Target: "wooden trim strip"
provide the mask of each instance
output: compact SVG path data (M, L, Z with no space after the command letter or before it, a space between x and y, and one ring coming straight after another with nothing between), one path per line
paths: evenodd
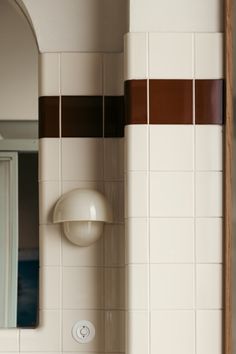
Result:
M232 161L233 139L233 100L232 102L233 93L232 64L233 66L232 39L233 33L232 28L233 18L233 0L225 0L225 65L226 87L225 123L225 144L224 159L225 163L224 170L225 171L224 178L224 255L224 303L223 334L223 354L233 354L232 345Z

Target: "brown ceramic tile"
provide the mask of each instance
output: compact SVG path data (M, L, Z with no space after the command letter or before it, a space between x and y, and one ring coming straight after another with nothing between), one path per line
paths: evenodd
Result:
M103 112L102 105L103 101L102 96L62 96L62 137L103 137Z
M55 96L50 96L46 97L40 97L39 100L39 138L48 137L59 137L59 97Z
M196 80L195 83L196 100L195 98L196 106L196 110L195 114L196 124L223 124L223 80Z
M150 80L150 124L192 124L193 120L192 119L193 114L192 113L193 102L192 95L192 80Z
M147 80L130 80L125 82L125 124L147 124Z
M123 137L124 135L124 96L107 96L105 97L104 98L104 136L107 137Z

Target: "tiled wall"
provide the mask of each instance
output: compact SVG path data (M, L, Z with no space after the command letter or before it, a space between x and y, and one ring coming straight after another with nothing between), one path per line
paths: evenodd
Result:
M222 185L223 153L222 149L223 137L223 36L218 16L220 7L218 1L182 1L180 6L179 2L174 1L130 0L130 32L125 37L125 89L126 111L125 142L125 164L126 284L126 354L222 354ZM205 8L206 14L201 12ZM193 17L196 13L195 23Z
M40 326L36 329L24 330L0 331L0 352L24 352L53 353L85 352L100 353L124 353L125 308L124 299L124 161L124 108L123 85L123 54L47 53L40 56L39 136L40 134L39 149L40 228ZM106 225L103 237L93 245L85 248L78 247L67 241L59 225L52 224L52 214L55 203L62 194L75 188L94 188L104 193L112 205L114 217L113 224ZM94 323L96 330L95 339L89 344L80 344L73 340L71 333L72 326L79 320L89 320Z

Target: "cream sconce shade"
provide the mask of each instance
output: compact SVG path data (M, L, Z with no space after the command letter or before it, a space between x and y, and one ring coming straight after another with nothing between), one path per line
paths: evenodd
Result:
M53 220L54 223L63 223L63 229L66 236L71 242L79 246L88 246L97 241L102 234L104 223L112 223L112 210L106 198L98 191L87 189L76 189L62 195L60 199L57 202L54 209Z

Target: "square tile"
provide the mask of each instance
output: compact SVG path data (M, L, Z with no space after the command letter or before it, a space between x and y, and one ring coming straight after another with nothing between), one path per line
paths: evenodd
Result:
M125 112L125 103L124 96L105 96L104 99L104 137L109 138L109 137L120 138L124 137Z
M152 79L189 79L193 78L193 42L194 36L190 33L149 33L149 77Z
M223 291L222 284L222 265L214 264L198 264L196 269L197 275L196 281L197 283L196 295L197 307L199 309L222 309L222 295Z
M40 73L39 78L39 96L59 96L60 94L60 85L59 81L60 65L59 67L60 59L60 54L58 53L41 53L39 56L39 69Z
M197 311L196 331L197 337L196 335L196 340L197 354L222 354L223 335L222 332L223 327L222 324L222 311Z
M61 261L61 225L57 224L53 225L40 225L39 228L39 243L40 253L39 251L40 257L40 266L56 266L60 265Z
M94 189L102 193L104 193L104 189L103 182L102 180L98 181L80 180L63 180L62 183L62 193L65 193L77 188L86 189Z
M62 137L71 137L92 138L103 137L103 100L102 96L91 96L62 96L62 103L61 113L62 111L61 123Z
M125 268L123 267L121 268L105 268L105 308L109 310L120 310L125 309Z
M76 267L88 267L103 266L103 236L96 242L88 247L77 247L68 240L63 233L62 252L63 266Z
M84 268L67 267L63 269L63 309L100 309L104 308L104 298L103 294L104 280L103 268L88 267Z
M63 313L63 353L67 351L68 352L104 352L105 347L104 338L104 311L98 310L64 310ZM94 339L89 343L82 345L74 340L71 334L71 330L75 323L79 321L85 319L92 322L96 329L96 334Z
M151 264L151 286L150 290L151 296L151 309L192 309L194 306L194 266L189 264Z
M223 259L223 220L220 218L196 218L196 259L197 263L222 263Z
M148 263L149 259L149 242L148 231L147 226L148 220L144 218L130 218L126 220L126 226L125 237L126 241L125 246L125 263L127 264L144 263Z
M192 172L150 172L150 217L192 217L194 213L194 177Z
M19 329L13 328L15 329L1 329L0 334L0 352L6 353L11 352L19 352Z
M42 181L44 182L39 182L39 223L42 224L52 224L53 222L53 211L56 203L60 196L60 185L59 181Z
M124 68L124 80L141 79L147 78L148 75L147 70L147 37L146 33L135 33L132 31L134 33L127 33L124 38L124 57L125 61Z
M122 138L107 138L105 139L104 140L104 179L107 180L114 180L112 181L124 180L124 139Z
M195 354L195 320L194 311L153 311L151 314L151 353L174 354Z
M102 55L98 53L61 53L61 95L102 95Z
M193 85L192 80L153 80L153 79L149 81L150 100L150 124L193 124L193 96L192 98Z
M60 280L61 276L60 267L41 267L40 270L40 286L39 293L40 291L39 305L40 309L59 309L60 307Z
M55 180L59 180L60 178L60 139L58 138L41 138L43 139L39 139L39 180L46 181Z
M193 170L194 164L194 127L191 125L179 125L150 125L150 170Z
M124 266L125 262L125 250L124 252L125 246L125 228L123 224L106 224L104 227L104 250L105 256L104 258L105 262L105 266L109 267L113 267Z
M196 33L195 36L195 79L220 79L224 77L224 37L223 33Z
M105 311L105 351L106 353L111 352L111 353L118 352L120 353L125 352L125 312L123 311Z
M134 265L130 265L126 266L126 310L148 310L148 295L149 291L148 286L148 265L142 264L138 264Z
M62 180L75 180L94 181L103 179L103 143L102 139L96 138L63 138L62 141Z
M124 221L124 182L119 182L107 181L105 182L104 183L104 193L106 197L112 208L113 214L113 223L123 223Z
M125 171L146 171L148 167L148 149L149 129L147 125L129 125L125 127Z
M156 219L150 219L150 263L194 263L194 220L190 218L185 219L183 218L174 219L174 218L160 218Z
M104 85L104 89L103 94L106 96L119 96L124 94L124 84L123 86L124 78L124 57L123 53L107 53L103 54L103 65Z
M195 125L196 147L196 170L207 170L222 171L223 167L223 127L220 125L208 125L203 124L203 125Z
M195 81L195 124L217 124L222 125L224 121L224 84L223 80L199 80L201 79Z
M147 80L131 80L125 82L125 125L132 124L148 124L148 120L147 89Z
M60 327L61 323L60 320L59 311L55 310L49 310L45 311L40 311L40 315L39 322L40 324L38 328L34 329L24 329L20 330L20 352L31 352L42 351L42 352L46 351L50 352L50 351L54 352L60 351Z
M59 116L59 97L55 96L52 96L48 97L39 97L39 138L58 138L60 137Z
M197 172L196 175L196 217L222 217L223 213L223 190L222 192L223 187L222 172Z
M144 311L134 311L132 312L126 312L126 333L128 333L128 335L126 339L126 353L133 354L142 354L146 352L148 347L149 347L149 330L148 332L149 324L149 313Z
M147 192L148 190L147 185L148 181L147 177L147 172L128 172L126 175L126 188L125 195L126 199L125 206L126 212L125 210L126 217L130 218L135 217L146 217L148 212L148 197Z

